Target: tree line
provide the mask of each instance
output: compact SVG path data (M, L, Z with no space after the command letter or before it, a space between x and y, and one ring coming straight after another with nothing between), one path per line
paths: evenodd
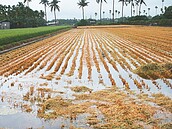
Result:
M31 2L31 0L24 0L22 4L22 2L20 2L16 5L10 6L11 5L5 6L7 5L1 5L0 3L0 21L9 21L11 25L11 28L18 28L35 27L42 26L46 25L47 19L47 13L46 9L48 5L50 7L52 12L54 12L55 20L55 25L56 23L56 10L60 11L60 6L59 8L58 3L61 1L56 0L52 0L52 2L50 2L47 0L40 0L40 4L43 4L45 9L45 11L39 10L41 11L33 11L29 6L29 2ZM27 6L24 5L24 3L27 3Z
M131 9L131 16L132 18L133 14L135 14L139 16L141 16L142 12L142 10L141 10L143 5L146 6L147 6L146 2L143 0L119 0L117 1L122 3L122 7L121 11L117 10L115 10L115 0L110 1L112 2L112 10L109 10L110 16L110 18L112 14L113 23L115 18L115 14L117 15L118 13L118 16L121 12L121 16L123 19L124 15L124 7L128 5L130 5ZM84 7L87 6L88 6L89 2L86 1L88 0L79 0L79 2L77 3L79 7L83 8L82 9L82 13L83 17L84 20ZM100 6L100 13L99 11L100 15L99 13L100 19L99 19L101 22L102 18L102 7L104 3L107 3L107 0L96 0L96 1ZM162 4L161 11L163 14L166 8L164 6L164 0L162 0ZM150 8L148 8L148 12L146 13L146 10L143 10L143 14L145 15L149 15L151 14L147 14L150 12ZM158 6L155 6L156 11L158 8ZM97 16L97 12L95 12L95 17ZM103 10L103 14L105 13ZM136 7L136 9L133 8Z

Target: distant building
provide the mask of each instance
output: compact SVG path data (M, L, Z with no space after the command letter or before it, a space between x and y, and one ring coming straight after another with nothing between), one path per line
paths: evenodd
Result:
M10 29L10 22L8 21L0 21L0 29Z

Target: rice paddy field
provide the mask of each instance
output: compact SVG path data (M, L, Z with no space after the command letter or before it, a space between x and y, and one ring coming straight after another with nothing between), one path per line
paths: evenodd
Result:
M52 37L24 47L0 55L0 129L12 128L17 129L32 128L47 129L76 129L80 128L91 129L97 128L100 129L123 128L164 129L168 129L172 128L172 28L168 27L125 26L95 26L93 27L81 27L64 32Z

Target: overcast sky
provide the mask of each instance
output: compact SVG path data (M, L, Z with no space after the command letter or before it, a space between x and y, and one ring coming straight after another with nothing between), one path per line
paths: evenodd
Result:
M60 12L57 13L57 17L61 19L71 19L75 18L80 19L82 18L82 14L81 10L77 5L77 4L79 0L59 0L61 1L59 4L60 8ZM85 14L86 18L95 18L95 12L97 12L98 13L97 18L99 18L99 6L96 2L96 0L88 0L86 1L90 2L86 8L85 6ZM142 5L142 10L144 10L145 8L146 12L148 7L150 7L151 8L150 15L153 15L152 16L156 14L155 6L158 6L158 14L160 14L160 9L162 6L162 0L145 0L145 1L147 5L148 6ZM103 4L103 9L101 10L105 11L105 13L104 17L110 18L109 10L112 10L112 1L114 0L108 0L106 1L108 2ZM44 10L44 6L41 4L39 4L41 0L31 0L33 1L29 4L31 9L36 10ZM23 2L25 0L0 0L0 4L5 5L15 5L19 2ZM130 16L130 6L125 6L124 9L124 16ZM121 2L119 3L118 1L120 0L115 0L115 10L119 10L121 13ZM54 18L53 12L52 14L49 7L48 9L48 19L50 20ZM165 6L172 6L172 0L165 0L164 5ZM48 0L51 1L53 0Z

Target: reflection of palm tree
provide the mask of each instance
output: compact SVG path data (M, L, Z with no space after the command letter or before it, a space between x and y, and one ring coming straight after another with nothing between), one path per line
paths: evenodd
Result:
M24 0L24 3L28 2L27 3L28 8L29 6L29 2L31 2L31 0Z
M45 18L47 22L47 17L46 6L48 5L49 1L47 0L41 0L40 4L44 4L45 12Z
M158 6L155 6L156 12L156 16L157 14L157 12Z
M96 0L97 3L100 3L100 20L101 22L101 18L102 6L103 1L107 3L106 0Z
M51 6L51 11L54 11L55 23L56 25L56 10L60 11L60 8L58 4L60 1L57 0L53 0L53 1L49 3L50 8Z
M84 8L86 5L87 7L89 2L86 2L86 0L82 0L80 1L78 2L80 3L77 3L79 7L83 7L82 8L83 20L84 18Z

